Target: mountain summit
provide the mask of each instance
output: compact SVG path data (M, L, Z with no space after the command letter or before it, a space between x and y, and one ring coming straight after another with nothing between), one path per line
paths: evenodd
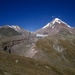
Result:
M75 33L73 32L73 28L63 21L58 18L53 19L51 22L50 22L40 29L36 31L36 34L52 34L50 35L56 34L60 32L65 30L71 33Z
M64 24L71 28L68 24L58 18L54 18L56 19L53 19L53 21L48 23L48 24L43 27L44 28L51 26L49 27L51 27L55 25L56 23L61 24L63 23Z

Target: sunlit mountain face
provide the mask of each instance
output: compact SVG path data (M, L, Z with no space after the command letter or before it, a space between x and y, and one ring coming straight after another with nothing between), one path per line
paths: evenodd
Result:
M54 35L59 33L63 31L66 31L72 34L74 34L74 28L69 25L63 21L58 18L55 18L53 21L48 23L48 24L41 28L36 31L36 33L41 34L45 34Z

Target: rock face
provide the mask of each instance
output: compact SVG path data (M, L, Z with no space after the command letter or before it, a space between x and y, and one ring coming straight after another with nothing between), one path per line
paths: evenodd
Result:
M32 33L19 27L20 26L12 26L6 25L8 26L1 26L0 29L0 38L1 42L0 43L0 48L1 46L0 50L3 50L7 52L16 54L24 56L24 55L26 51L26 50L30 49L34 42L35 42L34 37L35 39L35 34Z

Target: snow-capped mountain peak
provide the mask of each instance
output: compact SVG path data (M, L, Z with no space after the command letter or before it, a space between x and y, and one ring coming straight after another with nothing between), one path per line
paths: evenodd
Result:
M60 19L59 18L55 18L52 22L53 24L57 23L61 24L59 23L63 23L67 25L69 25Z
M58 18L56 18L53 20L53 24L57 23L56 22L60 24L61 23L63 22Z
M30 32L22 28L17 25L9 25L7 26L13 29L18 32L23 33L28 32Z
M17 26L13 25L11 26L9 25L7 26L17 31L21 30L21 28L20 27L16 25Z
M62 21L58 18L55 18L54 20L43 27L43 30L45 28L54 26L54 25L56 22L60 24L60 23L64 22Z
M49 27L55 28L54 27L55 23L61 24L62 23L69 27L69 28L73 28L71 27L66 23L58 18L56 18L51 22L50 22L46 25L43 27L43 29Z
M21 29L19 28L21 27L17 26L12 25L12 28L14 28Z
M52 22L54 25L56 23L61 24L62 23L66 25L70 28L73 28L71 27L66 23L58 18L55 18Z
M43 27L44 28L48 27L50 24L49 22L48 24Z

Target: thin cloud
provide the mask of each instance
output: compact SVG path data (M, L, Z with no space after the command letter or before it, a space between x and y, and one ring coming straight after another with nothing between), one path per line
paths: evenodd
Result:
M60 16L51 16L51 18L60 18Z
M55 18L55 16L51 16L51 18Z

